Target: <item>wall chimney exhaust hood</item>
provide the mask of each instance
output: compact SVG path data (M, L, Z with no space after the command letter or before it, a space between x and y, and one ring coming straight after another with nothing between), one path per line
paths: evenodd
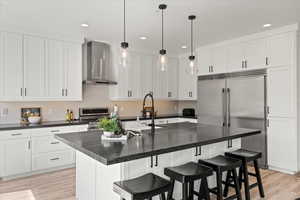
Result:
M91 41L87 42L87 40L83 45L83 59L84 79L84 83L89 84L117 84L117 82L113 80L111 74L112 74L112 70L111 51L110 45L101 42Z

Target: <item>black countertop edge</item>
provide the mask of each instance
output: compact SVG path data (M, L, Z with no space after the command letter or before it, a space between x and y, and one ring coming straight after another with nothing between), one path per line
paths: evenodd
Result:
M24 124L20 123L10 124L0 124L0 131L18 130L23 129L43 128L53 127L64 126L84 125L89 123L86 121L75 120L71 122L60 120L62 121L48 121L37 124ZM178 115L160 115L155 118L155 119L174 118L180 117L181 118L187 118L196 119L196 117L185 117ZM122 121L135 121L136 119L136 117L120 117L118 118ZM147 120L152 118L148 118L140 117L140 120Z
M172 147L163 148L156 150L152 150L147 152L135 153L131 155L124 156L124 155L118 158L113 158L113 160L110 160L98 154L88 150L85 148L75 143L64 138L59 135L55 135L55 138L74 148L76 150L83 153L100 162L105 165L111 165L129 161L159 155L187 149L193 148L195 147L208 145L212 144L231 140L256 135L261 133L261 131L259 130L253 130L237 135L233 135L217 138L186 144L176 146Z
M197 116L183 116L179 114L176 114L172 115L159 115L155 117L155 119L159 119L174 118L184 118L193 119L197 119ZM120 117L118 118L122 121L135 121L137 120L137 116L122 116L124 117ZM145 117L139 116L139 119L142 120L151 120L151 117Z

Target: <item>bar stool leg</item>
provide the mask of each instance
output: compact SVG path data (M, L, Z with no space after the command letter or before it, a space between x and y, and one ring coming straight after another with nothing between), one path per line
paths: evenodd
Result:
M174 179L171 179L171 186L170 190L167 195L167 200L172 200L173 199L172 196L173 198L173 193L174 189L175 181Z
M224 197L227 197L228 195L229 190L229 186L231 178L231 171L229 171L231 170L227 171L226 179L225 184L226 182L225 186L224 191Z
M183 183L182 186L182 200L188 200L188 183Z
M237 199L239 200L243 199L241 197L241 193L239 183L237 174L236 169L234 169L232 170L234 185L235 183L235 189L237 196L238 194Z
M216 171L217 181L217 200L223 200L223 195L222 180L222 172L219 170Z
M193 200L194 194L194 183L195 182L191 181L189 187L189 199L192 200Z
M240 189L242 189L242 185L243 175L243 167L242 165L239 169L239 173L238 177L239 179L239 183Z
M199 200L205 199L206 200L210 200L210 195L209 191L208 186L207 178L202 178L201 181L200 189L198 199Z
M165 194L163 193L161 194L160 194L159 198L160 196L160 200L166 200Z
M246 200L250 200L250 192L249 181L248 170L247 165L247 161L245 160L243 160L243 165L244 179L245 195Z
M254 160L254 166L257 180L259 191L261 197L264 198L265 196L262 182L261 177L260 171L259 169L257 160Z

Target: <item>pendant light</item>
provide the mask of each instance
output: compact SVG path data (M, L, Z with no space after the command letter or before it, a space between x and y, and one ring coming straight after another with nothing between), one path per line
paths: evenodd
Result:
M189 57L189 72L191 75L195 75L196 73L195 60L194 49L194 45L193 30L193 23L196 18L196 16L195 15L191 15L187 18L191 21L191 55Z
M164 48L164 11L167 7L168 6L164 4L160 4L159 7L160 11L161 9L162 15L162 48L159 52L160 56L159 54L159 60L160 70L162 71L166 71L167 69L167 60L166 53L167 53L165 49Z
M123 23L124 32L123 33L123 39L124 39L122 43L121 44L121 64L124 68L125 67L127 66L128 58L128 49L129 45L127 41L126 43L126 0L122 1L124 2L123 19L124 20Z

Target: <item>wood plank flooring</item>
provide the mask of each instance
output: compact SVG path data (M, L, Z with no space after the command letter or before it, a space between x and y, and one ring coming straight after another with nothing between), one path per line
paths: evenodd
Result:
M39 175L32 176L27 178L23 178L9 181L0 181L0 200L75 200L75 169L69 169L61 171ZM268 170L262 170L262 174L266 196L264 199L271 200L294 200L300 197L300 174L294 176L276 172ZM253 189L251 193L251 199L256 200L260 199L257 189Z

